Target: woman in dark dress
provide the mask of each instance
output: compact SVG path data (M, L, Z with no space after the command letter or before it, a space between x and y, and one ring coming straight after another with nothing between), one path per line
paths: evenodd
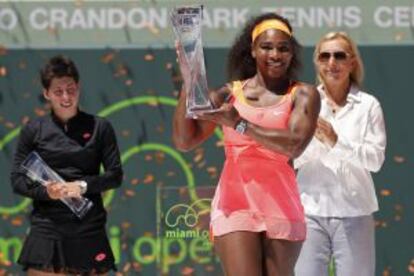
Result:
M80 87L78 70L71 60L62 56L52 57L41 71L41 78L44 96L51 106L51 115L34 119L25 125L22 129L14 159L11 181L14 192L33 199L33 209L30 220L31 226L18 261L30 276L43 275L103 275L115 267L113 254L105 231L106 213L103 204L101 192L121 186L123 174L115 133L111 125L107 120L91 115L79 110ZM33 182L22 171L21 164L29 154L35 150L49 166L67 182L50 182L45 185ZM87 197L94 205L82 219L75 215L60 199L69 197ZM101 164L105 172L100 174Z

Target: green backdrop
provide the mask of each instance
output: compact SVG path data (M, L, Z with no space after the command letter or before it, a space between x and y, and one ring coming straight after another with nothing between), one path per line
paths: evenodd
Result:
M171 140L171 120L179 83L176 72L175 53L172 49L140 50L131 49L125 50L110 49L88 50L9 50L0 48L0 242L0 275L5 272L19 275L21 270L15 263L23 239L28 230L28 217L31 208L28 201L12 192L9 177L11 162L20 126L29 119L47 114L47 106L41 96L41 89L38 77L38 70L48 57L60 52L74 59L81 72L82 98L81 105L84 110L107 117L115 127L125 170L125 178L121 188L105 195L108 212L108 233L117 258L119 270L125 275L155 275L157 268L156 261L170 256L169 261L161 267L165 274L221 275L218 262L206 247L193 244L188 240L171 243L160 243L157 234L157 187L192 187L211 186L216 184L223 159L222 147L219 134L211 138L197 150L187 153L179 153L173 146ZM411 185L414 178L412 164L413 148L411 144L414 139L410 111L414 102L411 62L414 56L414 48L405 46L391 47L364 46L361 50L366 67L365 89L380 100L384 110L388 135L387 158L382 170L374 176L381 209L376 213L377 275L411 275L414 271L414 254L412 234L414 230L412 200L414 189ZM204 50L210 87L217 87L225 81L224 67L227 49L209 49ZM311 58L312 48L305 48L303 54L305 65L301 79L313 82L314 74Z

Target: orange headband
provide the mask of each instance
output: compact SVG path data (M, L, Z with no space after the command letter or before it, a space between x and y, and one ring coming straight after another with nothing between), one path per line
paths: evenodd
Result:
M257 37L262 33L270 29L274 29L279 30L285 33L290 36L292 36L292 34L287 25L283 22L277 19L272 19L268 20L264 20L259 24L254 27L252 34L252 42L254 42Z

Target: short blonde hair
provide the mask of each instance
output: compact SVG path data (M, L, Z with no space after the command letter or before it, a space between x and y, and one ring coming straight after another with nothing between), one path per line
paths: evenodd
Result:
M329 32L320 39L315 48L313 56L313 60L316 67L317 67L318 57L320 50L321 46L324 42L339 39L341 39L347 43L348 47L349 54L353 57L355 61L355 65L353 70L350 75L351 82L361 87L363 81L364 75L364 68L362 60L360 54L356 45L347 33L343 32ZM318 71L318 68L316 68L318 81L322 84L322 79Z

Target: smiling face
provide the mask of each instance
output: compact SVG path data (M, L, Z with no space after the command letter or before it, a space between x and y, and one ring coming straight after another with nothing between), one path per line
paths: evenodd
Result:
M79 98L79 84L71 77L61 77L59 78L53 78L48 89L44 89L43 92L44 97L50 102L52 110L57 117L64 122L76 115L78 110Z
M319 74L325 84L338 84L350 81L350 75L354 69L355 63L353 55L350 53L350 49L346 41L340 38L335 38L337 39L328 40L322 43L320 47L316 62L316 66Z
M293 55L292 46L288 35L281 31L273 29L269 29L261 34L256 40L252 48L252 55L256 61L257 71L265 78L277 79L285 77L291 63Z

